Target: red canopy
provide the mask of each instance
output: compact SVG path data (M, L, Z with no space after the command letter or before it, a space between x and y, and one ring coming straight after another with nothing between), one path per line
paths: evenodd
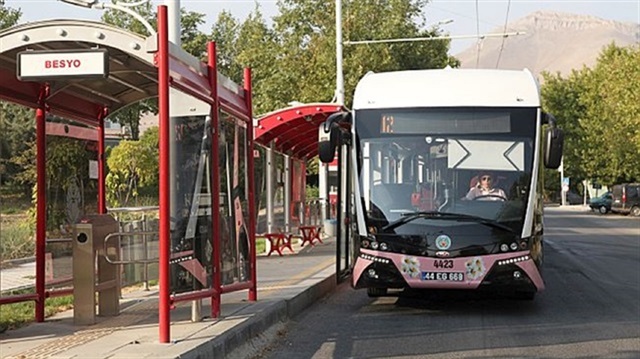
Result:
M301 104L296 106L281 109L268 114L258 119L255 129L255 141L265 146L269 146L270 141L274 141L276 151L288 154L299 159L307 158L308 159L317 156L318 148L318 127L325 121L327 117L336 112L345 110L341 105L334 103L315 103L311 104Z

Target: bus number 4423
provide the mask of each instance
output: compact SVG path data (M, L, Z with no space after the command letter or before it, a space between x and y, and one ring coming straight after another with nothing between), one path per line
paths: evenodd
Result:
M437 268L452 269L453 267L453 260L435 260L434 265L435 268Z

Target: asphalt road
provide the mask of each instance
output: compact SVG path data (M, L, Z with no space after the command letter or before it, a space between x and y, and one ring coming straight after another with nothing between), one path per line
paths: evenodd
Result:
M440 293L411 297L369 298L364 290L353 290L347 282L339 286L336 292L311 308L286 326L279 334L277 340L258 357L265 358L545 358L640 358L640 219L555 208L548 208L545 215L545 254L544 275L547 289L532 301L522 301L472 293Z

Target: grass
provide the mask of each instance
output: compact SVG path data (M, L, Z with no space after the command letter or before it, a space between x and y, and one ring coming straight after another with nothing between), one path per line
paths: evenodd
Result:
M266 242L265 244L266 239L262 238L258 238L256 235L256 252L257 254L264 253L266 250Z
M0 333L18 328L34 321L35 317L35 301L24 302L1 305L0 308ZM49 317L55 314L72 308L73 300L73 296L71 295L57 297L47 298L45 302L45 317ZM26 294L33 293L33 289L10 293L13 295Z
M3 216L0 231L0 260L6 260L22 258L33 256L35 249L34 230L28 220L26 215L12 215L10 216Z

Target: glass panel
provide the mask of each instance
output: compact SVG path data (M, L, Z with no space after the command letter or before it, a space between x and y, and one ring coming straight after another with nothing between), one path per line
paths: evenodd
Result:
M247 130L244 123L225 113L221 113L220 120L219 142L220 174L220 226L222 259L222 284L247 281L249 277L250 259L250 251L248 225L249 221L248 204L248 185L247 156Z
M172 176L175 181L175 192L171 197L172 216L171 241L171 282L172 292L184 292L210 287L212 283L212 239L211 176L210 160L211 150L211 133L209 123L204 116L189 116L187 117L171 118L172 124L171 128L176 145L171 148L173 165Z

